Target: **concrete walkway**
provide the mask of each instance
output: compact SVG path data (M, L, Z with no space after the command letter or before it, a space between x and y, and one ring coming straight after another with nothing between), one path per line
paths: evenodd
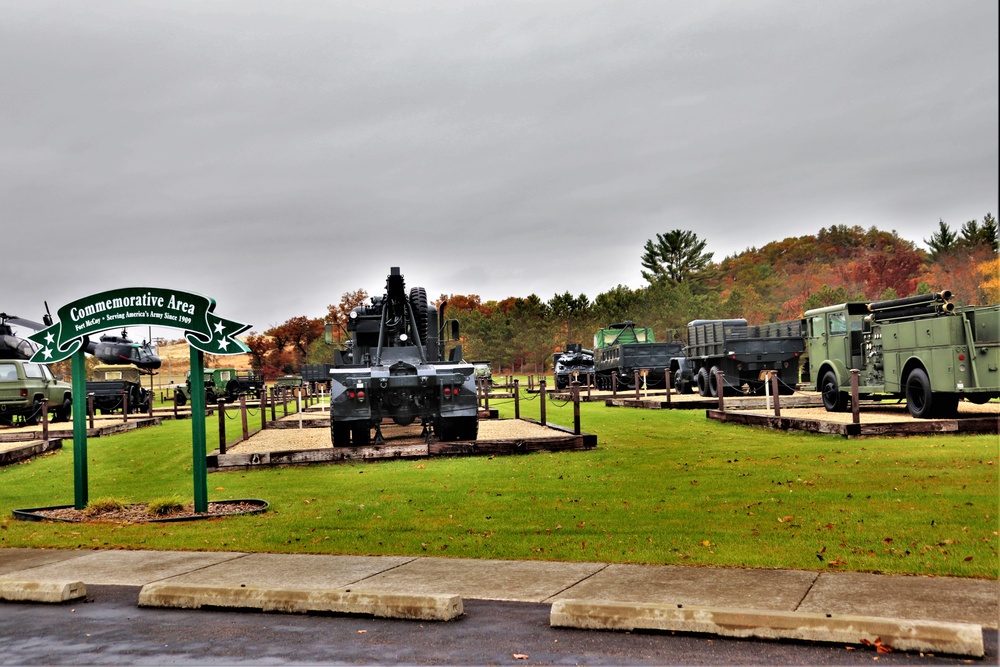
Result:
M819 613L978 624L986 628L998 628L1000 581L785 570L752 570L721 568L455 559L397 556L278 555L223 552L91 551L0 548L0 579L43 581L81 581L86 585L116 585L139 586L156 583L247 586L310 590L341 588L402 594L456 595L469 599L548 603L571 599Z

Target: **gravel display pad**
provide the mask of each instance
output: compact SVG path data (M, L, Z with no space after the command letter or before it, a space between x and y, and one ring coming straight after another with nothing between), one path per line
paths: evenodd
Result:
M298 451L324 449L333 449L329 429L302 428L304 429L266 429L256 433L246 440L227 447L227 454L243 454L282 451ZM566 438L566 433L523 420L508 419L506 420L483 420L479 422L478 441L513 440L537 440ZM424 442L419 425L401 426L393 424L384 424L381 429L388 445L420 444Z

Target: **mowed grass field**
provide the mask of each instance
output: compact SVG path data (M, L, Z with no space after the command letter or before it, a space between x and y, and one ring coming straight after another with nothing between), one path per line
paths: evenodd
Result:
M997 436L937 436L848 440L835 436L785 433L711 422L700 411L639 410L582 404L582 429L598 435L598 449L586 452L414 460L257 470L209 474L209 500L259 498L271 502L265 514L181 523L140 524L24 522L12 519L12 509L73 504L73 443L66 440L60 452L0 469L0 547L31 547L216 550L343 554L396 554L475 558L530 559L856 571L997 578L1000 571L997 470L1000 445ZM190 420L88 440L90 500L113 497L129 503L173 497L192 501ZM573 406L548 402L548 421L571 427ZM538 418L538 399L521 401L521 416ZM513 415L512 400L490 402L505 418ZM215 418L206 420L210 447L217 441Z

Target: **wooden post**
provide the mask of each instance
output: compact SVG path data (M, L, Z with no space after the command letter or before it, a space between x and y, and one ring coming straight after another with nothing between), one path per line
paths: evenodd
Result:
M489 411L489 390L490 392L489 381L484 377L482 381L483 384L484 410Z
M851 377L850 381L851 385L852 420L854 424L860 424L859 395L859 377L860 373L859 369L850 369Z
M270 398L271 418L271 422L276 421L276 403L275 388L272 386L270 389ZM264 389L267 391L267 388Z
M639 370L634 370L635 394L635 400L638 401L641 399L640 392L640 374Z
M513 381L514 403L515 419L520 419L519 394L519 380L515 379Z
M724 378L724 372L720 370L716 372L716 382L718 402L718 408L720 411L724 411L724 384L723 386Z
M178 417L178 409L177 392L175 391L173 398L173 414L175 421Z
M588 402L591 398L591 388L593 383L592 378L592 372L588 370L587 373L587 394Z
M664 377L666 397L666 403L669 407L671 404L671 393L672 393L670 368L664 368Z
M148 417L152 417L154 413L153 406L154 401L155 397L155 392L151 389L147 397L149 397L148 402Z
M268 391L264 390L259 393L259 407L261 419L261 430L265 430L267 422L266 412L267 406L267 392Z
M47 442L49 438L48 402L48 398L43 398L41 401L41 411L42 433L42 439Z
M89 428L92 429L94 428L94 393L87 393L87 414L89 418Z
M220 454L226 454L226 418L224 401L220 399L217 403L219 423L219 448Z
M283 416L286 417L288 416L288 395L286 389L282 388L281 392L283 412Z
M574 434L579 435L581 434L580 425L580 386L578 381L574 381L572 388L572 393L574 405Z
M129 404L128 399L128 392L123 390L122 395L123 421L124 423L128 423Z
M247 411L246 398L245 394L240 393L240 406L242 421L242 437L245 442L249 437L249 433Z
M544 377L539 379L540 412L540 423L544 426L546 423L546 381Z
M776 370L770 374L770 379L774 401L774 417L780 417L779 384L778 372Z
M613 397L617 397L618 375L617 371L612 371L612 387Z
M296 411L298 415L298 427L300 430L303 428L302 413L302 400L303 392L300 387L296 392Z

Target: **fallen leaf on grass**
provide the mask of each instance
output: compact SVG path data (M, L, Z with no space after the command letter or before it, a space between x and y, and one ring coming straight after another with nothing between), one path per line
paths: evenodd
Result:
M516 654L512 654L515 659L520 660L526 660L530 657L526 654L514 653Z
M794 520L794 516L790 515L786 516L777 518L778 522L783 523L790 522Z
M964 562L969 562L973 560L973 556L969 556L964 559Z

